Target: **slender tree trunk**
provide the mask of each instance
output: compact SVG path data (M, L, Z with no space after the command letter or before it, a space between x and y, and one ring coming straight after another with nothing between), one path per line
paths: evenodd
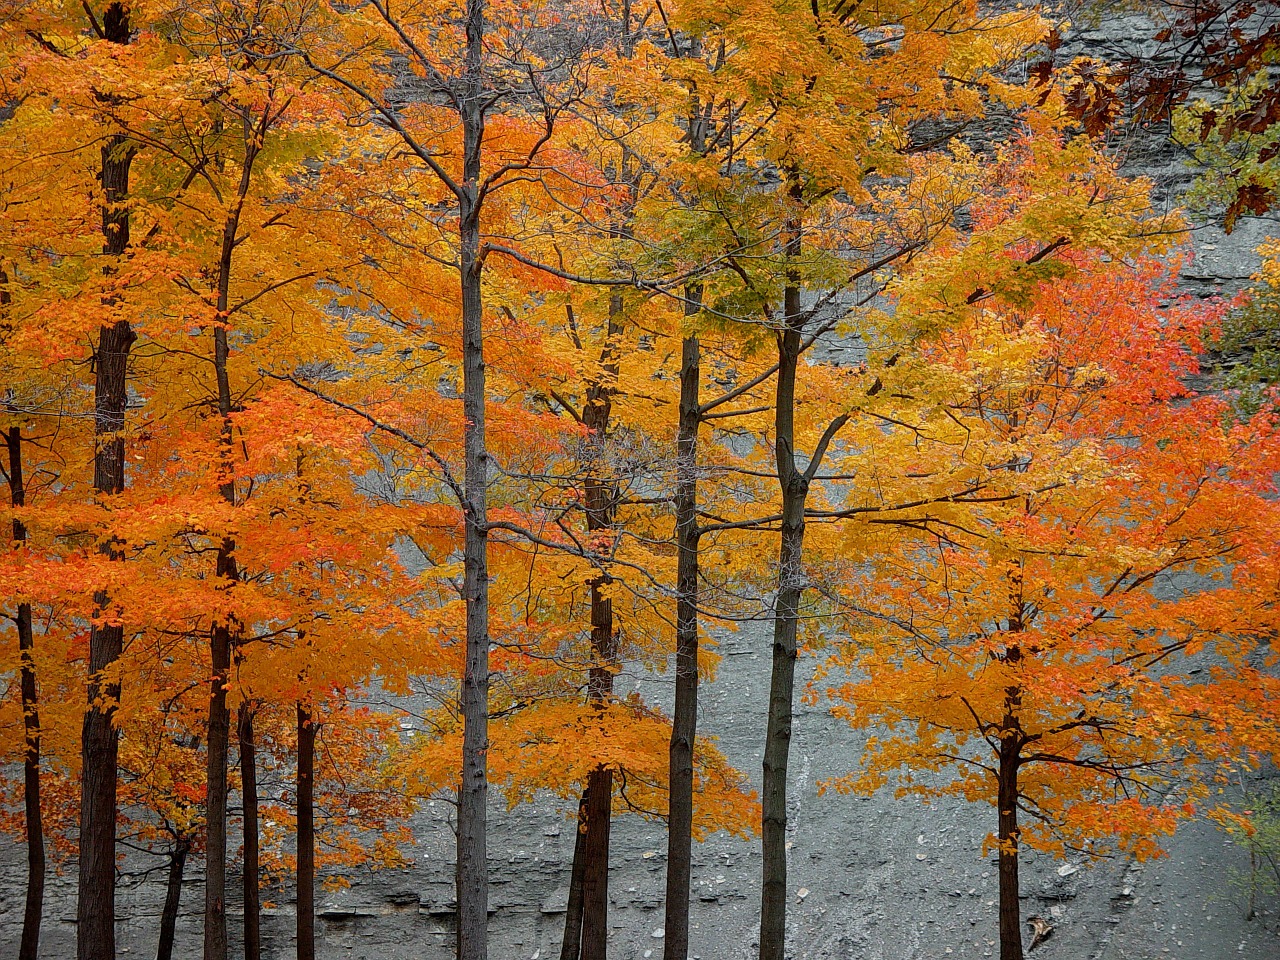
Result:
M487 453L485 427L486 382L484 356L480 203L479 189L484 125L483 86L484 0L466 0L466 45L460 113L463 135L463 178L459 198L459 223L463 362L464 468L464 601L466 609L465 662L460 700L464 726L457 840L457 883L459 960L487 960L487 779L489 650L489 578L487 560Z
M1001 725L998 764L998 830L999 852L998 864L1000 960L1023 960L1019 891L1019 827L1018 823L1019 775L1022 751L1025 741L1020 721L1022 690L1016 679L1005 689L1004 714ZM1012 607L1007 625L1009 636L1015 638L1024 631L1023 575L1022 566L1019 562L1010 571L1010 596ZM1007 647L1002 659L1005 665L1015 671L1022 658L1022 651L1016 640Z
M228 951L225 902L226 894L228 768L230 721L227 697L234 640L229 622L214 622L210 632L210 661L211 671L207 729L206 874L204 916L204 960L226 960ZM234 542L223 538L217 554L215 572L221 584L229 585L238 579ZM222 336L218 367L220 401L226 398L229 408L229 393L225 392L225 331L218 331ZM223 490L223 498L234 504L234 491ZM229 421L224 413L224 434L229 433Z
M261 960L260 922L258 798L253 706L242 700L238 714L239 761L243 810L243 872L244 930L244 960Z
M296 794L297 798L296 824L297 842L297 960L315 960L314 923L315 889L314 777L314 764L316 729L310 712L302 705L297 705L298 758Z
M210 693L207 730L206 873L204 916L204 960L227 960L227 943L225 892L227 832L227 773L230 718L228 712L226 687L229 679L231 655L231 638L226 626L218 624L212 628L210 636L211 668ZM218 568L224 564L224 551L219 549Z
M18 603L16 622L21 660L20 681L24 731L24 806L27 852L27 883L23 926L18 960L37 960L46 868L41 801L41 746L32 616L30 603ZM15 508L25 506L25 488L23 467L21 426L11 426L6 434L11 505ZM26 526L16 518L12 522L13 543L20 550L27 538ZM5 288L0 295L0 303L8 303L8 294Z
M604 960L607 954L609 858L612 808L612 771L600 766L591 772L580 810L581 827L586 831L583 840L581 960ZM619 366L616 339L620 334L621 297L611 297L605 345L601 355L601 377L588 387L582 420L589 432L585 484L585 512L588 532L606 532L614 527L617 487L606 455L612 403ZM591 646L595 663L589 672L588 693L590 702L602 711L612 696L614 673L618 653L612 603L606 590L612 579L603 571L590 582Z
M999 932L1001 960L1023 960L1023 953L1019 893L1019 830L1017 812L1018 790L1018 757L1020 750L1018 738L1014 735L1001 740L998 783L999 851L998 869L999 885Z
M586 835L590 787L589 783L580 800L576 824L576 832L564 932L562 940L561 960L579 960L581 950L582 926L584 903L584 879L586 859Z
M696 736L698 692L698 666L699 532L697 520L697 443L700 424L700 342L696 335L687 335L683 341L677 446L677 471L675 495L677 563L675 700L669 754L669 801L664 960L684 960L688 957L693 807L693 759ZM690 294L688 312L694 312L692 305L698 298Z
M207 870L205 890L203 960L228 960L228 939L225 914L227 843L226 835L227 779L230 732L230 718L227 701L232 652L236 641L230 620L221 614L212 626L210 637L211 672L207 740ZM229 292L241 212L250 187L254 164L266 132L269 109L264 111L262 123L255 133L248 121L244 121L244 157L236 200L224 221L217 274L214 337L214 367L220 423L220 457L223 467L218 490L224 501L234 507L236 498L230 458L232 436L228 330ZM239 579L234 541L225 536L218 547L215 572L221 587L228 589Z
M115 960L115 845L118 743L113 717L120 690L118 681L103 679L123 650L123 628L109 610L110 598L103 588L94 593L97 615L89 637L88 705L83 724L77 920L77 960ZM136 336L127 319L102 325L94 358L95 382L95 454L94 489L104 499L122 492L125 482L123 432L127 402L127 361ZM104 193L102 229L109 273L111 261L123 254L129 246L129 214L126 206L133 150L126 136L114 133L101 148L101 181ZM128 7L118 2L108 5L100 21L106 41L124 46L131 39ZM99 549L112 560L119 561L123 556L109 539Z
M691 878L693 795L693 755L696 741L698 690L699 529L697 519L698 432L701 424L700 391L700 341L696 335L687 331L682 346L675 500L677 555L676 672L668 778L668 847L665 904L663 960L686 960L688 955ZM695 88L691 97L688 127L690 150L698 156L705 153L709 117ZM685 316L690 319L701 310L702 289L699 284L686 285ZM694 60L702 55L701 38L694 36L685 54L676 47L675 54Z
M41 799L41 747L35 666L32 655L33 647L32 615L30 604L22 603L18 609L19 647L22 655L21 678L21 692L24 714L25 749L24 754L24 806L27 848L27 885L19 960L36 960L38 954L46 869Z
M157 960L171 960L172 955L186 861L190 847L190 840L185 836L179 836L171 853L164 906L162 910L160 930L157 951Z
M796 465L794 420L796 376L803 341L799 274L789 265L784 293L784 329L777 334L779 357L775 413L775 460L782 501L777 595L775 601L769 710L763 766L762 825L763 868L760 960L783 960L785 947L787 880L787 774L792 726L799 606L806 581L803 565L804 513L809 481ZM801 226L797 211L790 216L785 227L787 257L793 261L801 254ZM798 175L788 172L790 200L798 206L801 199Z

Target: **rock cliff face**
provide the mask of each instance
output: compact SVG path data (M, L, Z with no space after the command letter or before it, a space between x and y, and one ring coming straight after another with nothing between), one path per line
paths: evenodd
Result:
M992 863L980 856L982 838L993 825L993 812L985 807L818 794L815 781L845 772L857 757L859 742L820 706L797 712L791 808L791 955L798 960L894 960L995 956L996 878ZM1243 893L1228 881L1248 873L1248 855L1209 825L1192 824L1172 840L1169 859L1141 866L1113 860L1091 867L1080 862L1033 859L1024 868L1024 915L1047 918L1056 930L1036 953L1048 960L1130 960L1168 956L1190 960L1272 960L1280 947L1277 906L1246 923ZM452 956L452 841L446 804L435 803L417 814L414 869L350 875L350 888L319 897L319 956L328 960L444 960ZM541 802L508 812L495 804L491 858L492 955L499 960L545 960L558 956L574 828L554 802ZM745 960L754 955L759 893L758 844L716 836L695 850L692 955L707 960ZM616 824L612 868L611 957L624 960L661 956L665 840L660 825L622 816ZM705 688L704 724L732 760L758 779L769 665L765 630L755 628L723 639L721 676ZM150 955L154 947L164 889L159 879L120 887L120 957ZM74 956L74 876L55 877L50 887L43 957ZM13 955L21 920L21 847L0 850L0 954ZM264 917L265 957L276 960L292 957L293 908L288 890L263 893L277 904ZM178 935L179 956L200 950L201 876L196 868L185 886ZM668 680L637 676L625 680L659 703L668 700ZM240 905L228 907L234 931Z
M899 960L996 955L996 879L993 863L981 857L982 838L995 824L988 807L894 799L886 793L867 800L818 793L815 782L848 771L861 744L821 706L797 709L792 768L789 954L797 960ZM1249 855L1208 824L1192 823L1172 839L1169 858L1142 866L1119 860L1094 865L1032 858L1024 867L1024 917L1042 916L1056 928L1036 953L1046 960L1134 960L1149 958L1272 960L1280 954L1280 903L1259 901L1257 919L1245 921L1246 894L1231 878L1248 876ZM408 870L351 874L349 888L319 896L318 955L326 960L445 960L453 955L453 841L447 804L425 804L415 818L415 866ZM498 960L545 960L558 956L574 841L567 810L549 799L507 811L499 798L491 810L491 955ZM759 906L758 843L717 836L695 849L691 955L702 960L743 960L754 955ZM700 723L730 759L759 785L769 668L767 630L756 627L722 639L719 678L704 687ZM665 841L661 825L623 815L614 827L610 955L618 960L661 956ZM1200 297L1229 296L1245 286L1256 267L1255 246L1278 229L1272 221L1246 220L1229 237L1214 227L1196 227L1188 244L1194 258L1183 276L1188 291ZM121 957L153 955L165 888L158 870L150 879L120 883L118 934ZM1191 179L1182 157L1157 130L1122 143L1130 173L1151 177L1171 205ZM74 957L74 868L49 879L42 957ZM22 913L22 847L8 842L0 848L0 956L16 955ZM264 955L271 960L293 957L293 905L289 890L265 891ZM177 935L177 956L195 957L200 950L202 879L198 862L188 871ZM1083 51L1122 47L1140 34L1138 20L1118 18L1077 31L1071 42ZM669 677L623 676L618 682L671 709ZM240 905L228 908L234 957Z

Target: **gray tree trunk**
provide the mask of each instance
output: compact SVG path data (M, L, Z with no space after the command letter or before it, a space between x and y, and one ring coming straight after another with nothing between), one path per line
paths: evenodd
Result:
M777 595L775 600L770 695L763 769L762 814L762 906L759 960L784 960L787 883L787 774L792 726L799 606L806 583L803 565L804 513L809 484L807 476L798 469L795 456L795 393L804 319L801 312L799 273L789 265L784 290L783 328L777 335L779 363L777 377L775 411L775 460L782 501ZM794 262L801 254L801 226L798 209L784 226L787 258ZM798 206L802 199L798 174L788 171L790 200Z
M156 960L171 960L175 938L176 926L186 862L190 847L190 839L184 835L176 839L174 847L170 853L169 869L166 886L166 897L162 910Z
M484 353L480 204L479 186L485 118L482 63L485 22L484 0L466 0L466 46L460 111L463 134L463 176L459 194L459 224L463 360L464 468L464 541L465 663L460 698L464 729L457 840L458 960L487 960L487 772L489 657L489 578L487 560L487 452L485 427L486 383Z
M699 533L697 513L697 445L700 422L700 341L694 334L684 338L682 350L675 500L677 563L675 698L669 754L669 803L665 919L664 960L686 960L688 954L694 776L693 759L696 736L698 692L698 669ZM690 294L687 312L694 313L696 297Z
M580 799L578 813L575 823L576 831L564 932L562 939L561 960L580 960L584 901L584 878L586 862L586 829L589 806L589 795L590 785L587 784Z

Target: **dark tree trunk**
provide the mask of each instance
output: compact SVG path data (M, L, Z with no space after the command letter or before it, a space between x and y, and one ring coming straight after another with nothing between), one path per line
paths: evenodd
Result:
M211 670L210 693L208 715L206 766L207 784L206 820L207 853L204 916L204 960L227 960L227 939L225 897L227 827L227 777L229 730L230 725L226 688L230 676L231 646L230 634L225 625L218 624L212 628L210 636ZM225 554L225 544L218 554L218 572L221 577L226 575L221 568L231 557Z
M698 432L703 414L700 407L701 344L694 330L686 330L680 361L680 422L676 429L676 704L671 719L671 742L667 749L667 893L662 960L685 960L689 954L689 902L694 835L694 747L698 733L698 457ZM708 113L695 90L689 105L689 147L694 154L703 155L707 150ZM702 285L691 283L685 287L685 317L695 317L701 309ZM684 53L676 46L676 54L692 59L701 57L701 39L695 35Z
M697 439L701 421L700 400L700 341L691 334L684 339L682 353L675 500L677 557L675 704L669 753L669 805L665 919L664 960L684 960L688 957L694 776L693 760L697 721L699 636L698 629L699 532L697 518ZM690 294L688 312L695 312L692 305L698 298Z
M120 684L103 680L103 674L120 656L123 644L123 626L99 618L114 619L109 612L110 597L100 588L94 596L99 621L90 629L88 703L83 725L77 918L77 960L115 960L115 847L118 741L113 719ZM125 484L123 432L127 402L127 367L129 352L137 337L127 320L102 325L94 358L95 384L95 490L102 499L122 492ZM133 150L127 137L117 133L108 137L101 149L101 181L104 193L102 229L108 273L112 270L111 261L123 254L129 246L129 214L126 206ZM106 8L100 22L107 42L124 45L131 40L128 7L115 1ZM123 559L113 542L107 539L99 549L112 559Z
M316 729L309 711L300 704L297 708L298 757L296 794L297 874L297 960L315 960L314 923L315 889L314 777L314 764Z
M579 814L585 834L583 840L581 960L604 960L607 954L609 857L611 824L612 771L599 766L591 774L583 795L584 809ZM621 297L613 296L610 303L606 342L601 355L602 377L588 386L582 421L589 432L585 485L586 528L592 532L608 531L614 527L617 487L606 455L612 403L618 371L617 338L620 334ZM589 672L588 693L590 703L603 710L611 696L618 652L612 605L606 589L612 579L603 571L590 582L591 647L595 663Z
M669 747L668 796L668 848L665 903L663 960L686 960L688 954L692 840L693 793L693 754L696 742L698 686L699 529L697 519L697 440L702 417L700 405L700 342L694 331L687 331L682 346L675 500L677 555L676 668L672 732ZM696 89L691 99L688 126L690 149L697 156L706 153L707 115ZM701 309L702 289L699 284L686 285L685 316L694 318ZM701 40L695 35L683 56L693 59L701 56Z
M1019 778L1022 750L1026 742L1020 721L1022 689L1016 680L1005 689L1004 714L1001 725L998 764L998 857L1000 960L1023 960L1019 892L1019 828L1018 824ZM1022 594L1022 574L1020 565L1014 571L1011 585L1014 604L1007 626L1009 635L1015 638L1025 630ZM1022 658L1021 648L1014 641L1006 650L1002 658L1005 664L1015 668Z
M261 960L260 922L258 797L254 724L254 712L251 704L241 701L238 714L239 760L243 809L243 851L244 960Z
M32 657L33 645L32 616L30 604L23 603L18 606L18 623L19 645L22 656L21 679L21 692L24 715L25 750L24 755L24 807L27 849L27 885L19 960L36 960L38 953L46 869L41 801L41 748L35 665Z
M777 377L775 415L775 460L782 501L777 595L775 601L770 696L763 769L762 814L762 909L759 960L784 960L787 886L787 773L791 738L799 607L806 580L803 567L804 513L809 484L807 475L796 468L794 423L796 378L802 344L803 318L801 314L799 275L789 265L784 293L784 329L777 334L779 361ZM801 254L801 226L797 209L785 224L786 254L793 261ZM793 171L788 173L789 199L798 207L801 200L799 178Z
M460 700L463 719L463 740L457 840L457 883L459 960L487 960L487 774L489 662L489 579L487 561L487 455L485 425L486 383L484 356L480 204L481 156L485 121L483 99L484 0L466 0L466 44L460 112L463 137L463 176L459 192L459 225L462 327L464 444L464 601L466 609L465 662Z
M586 859L586 835L589 804L589 784L580 800L576 824L576 832L564 932L562 940L561 960L579 960L581 949L583 910L584 906L584 878Z
M1019 832L1017 812L1018 790L1019 741L1016 735L1001 740L998 789L999 845L998 875L999 881L999 932L1001 960L1023 960L1023 953L1019 893L1019 857L1018 852Z
M612 770L598 766L589 776L589 783L585 796L588 808L584 849L582 939L581 960L605 960L607 948L608 871L611 818Z
M178 838L171 853L166 890L166 896L162 912L157 952L157 960L171 960L173 951L177 917L179 909L185 866L190 847L190 840L184 836Z
M37 960L46 868L41 800L41 742L31 605L27 603L18 603L16 622L21 660L20 683L24 730L24 808L27 851L27 882L23 926L18 960ZM11 504L14 508L25 506L25 487L23 467L21 427L13 426L7 431L8 471ZM26 526L16 517L11 524L15 549L21 549L27 538ZM7 303L8 296L6 288L0 295L0 303Z
M232 650L237 641L230 620L221 614L212 626L210 637L211 672L207 740L207 870L205 890L203 960L228 960L228 939L225 914L227 843L226 836L227 778L230 732L230 718L227 702ZM230 462L232 397L230 388L228 330L229 293L241 211L250 187L254 164L266 134L267 110L255 134L245 125L244 157L236 202L224 220L217 274L214 338L214 367L220 423L220 456L223 466L218 491L225 502L235 506L235 485ZM228 589L239 579L233 540L224 537L217 553L216 572L220 585Z

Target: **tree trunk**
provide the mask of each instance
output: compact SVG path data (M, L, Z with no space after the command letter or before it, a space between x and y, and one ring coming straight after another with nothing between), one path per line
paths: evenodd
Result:
M190 847L190 840L184 836L179 836L171 852L165 902L163 906L157 952L157 960L171 960L186 860Z
M315 960L314 924L315 889L314 778L314 761L316 730L310 712L301 704L297 704L298 757L296 797L297 871L297 960Z
M251 704L241 701L238 714L239 759L243 810L243 851L244 960L261 960L260 922L258 792L257 788L256 753L254 735L254 712Z
M1004 714L1001 725L998 764L998 822L999 858L998 863L1000 952L1001 960L1023 960L1019 892L1019 828L1018 823L1019 777L1022 749L1025 743L1020 721L1022 689L1016 680L1005 689ZM1011 571L1011 598L1014 604L1007 625L1009 636L1016 637L1025 630L1021 563ZM1022 658L1021 648L1013 641L1001 657L1006 666L1016 670Z
M23 926L18 960L37 960L46 868L41 801L41 747L32 616L30 603L18 603L16 621L21 661L20 684L24 731L24 806L28 869ZM11 505L15 508L25 506L25 488L23 468L21 426L12 426L6 434ZM26 526L16 517L12 523L14 549L21 549L27 538ZM7 303L7 288L0 296Z
M230 719L227 702L232 649L236 641L229 618L222 614L214 621L210 636L211 674L207 740L207 872L205 890L203 960L227 960L228 942L225 911L227 846L226 835L227 778L230 732ZM216 311L214 331L214 367L220 423L220 459L223 463L218 492L226 503L235 506L236 492L230 460L232 433L228 329L229 294L240 216L250 185L254 164L266 132L266 114L255 139L246 121L243 164L235 203L224 220L216 282ZM215 570L220 586L228 589L239 579L234 541L225 536L219 545Z
M120 684L103 676L123 652L123 628L109 611L110 598L103 588L93 594L97 613L89 637L88 705L83 723L77 918L77 960L115 960L115 847L118 741L113 719ZM125 482L123 432L127 402L127 361L136 336L126 319L102 325L94 358L95 384L95 454L94 489L102 499L122 492ZM124 253L129 246L129 178L133 152L128 139L120 133L109 136L101 149L101 181L104 193L102 220L103 248L111 272L111 261ZM128 7L116 1L107 7L100 21L106 41L123 45L131 40ZM109 538L99 549L115 562L123 557Z
M796 466L794 417L796 376L802 346L799 273L789 265L784 293L784 329L777 335L779 355L775 416L775 460L782 501L782 511L777 595L775 600L770 697L763 768L762 823L763 871L759 960L784 960L787 882L787 774L792 726L799 606L806 581L803 567L804 515L809 480ZM786 255L794 261L801 253L801 225L796 212L785 223ZM788 171L789 197L798 206L801 199L799 179L793 171Z
M561 960L580 960L584 895L584 878L586 858L585 848L590 786L588 785L580 800L576 824L575 842L561 953Z
M586 796L588 808L584 849L582 945L581 960L604 960L607 949L608 872L611 817L612 770L601 766L591 772Z
M693 758L696 735L698 686L698 614L699 532L697 520L697 444L700 421L700 343L697 336L689 335L683 341L677 446L677 471L675 495L677 567L675 700L669 754L669 801L664 960L686 960L688 955L693 805ZM687 313L694 313L697 298L691 293Z
M589 385L583 411L583 422L589 432L585 486L586 525L589 532L606 532L614 527L617 489L606 454L612 403L619 366L616 339L620 334L621 297L611 297L605 344L601 357L602 377ZM604 960L607 954L609 858L611 824L612 770L599 766L591 772L583 798L585 806L585 833L582 850L585 860L582 877L583 891L581 960ZM590 588L591 645L594 662L589 674L588 693L590 702L602 711L611 697L618 651L612 604L606 589L612 579L603 571L592 580Z
M480 255L480 192L481 156L484 128L483 86L484 0L466 0L466 45L460 113L463 136L463 180L459 194L459 225L462 325L464 445L464 601L466 609L465 662L460 700L464 726L457 840L458 960L487 960L487 780L489 648L489 578L487 562L487 455L485 425L486 384L483 343L482 259Z
M206 872L203 937L204 960L226 960L228 947L225 909L227 826L227 773L230 724L226 688L229 680L231 656L231 637L226 625L218 624L212 628L210 636L211 672L207 735ZM227 559L224 543L218 554L218 574L224 576L222 568Z
M1018 844L1019 832L1017 812L1018 792L1018 762L1019 746L1017 736L1009 736L1001 741L998 790L999 842L999 931L1001 960L1023 960L1023 953L1019 893L1019 865Z
M691 874L693 793L693 754L696 740L698 683L699 530L697 520L697 442L702 413L700 406L700 340L687 330L682 346L675 500L677 553L676 672L668 777L668 846L663 960L686 960L688 953ZM696 88L692 92L688 122L690 150L698 156L706 153L707 116ZM692 319L701 309L702 285L691 283L686 286L685 316ZM701 39L695 35L683 55L676 44L673 52L693 60L701 56Z

